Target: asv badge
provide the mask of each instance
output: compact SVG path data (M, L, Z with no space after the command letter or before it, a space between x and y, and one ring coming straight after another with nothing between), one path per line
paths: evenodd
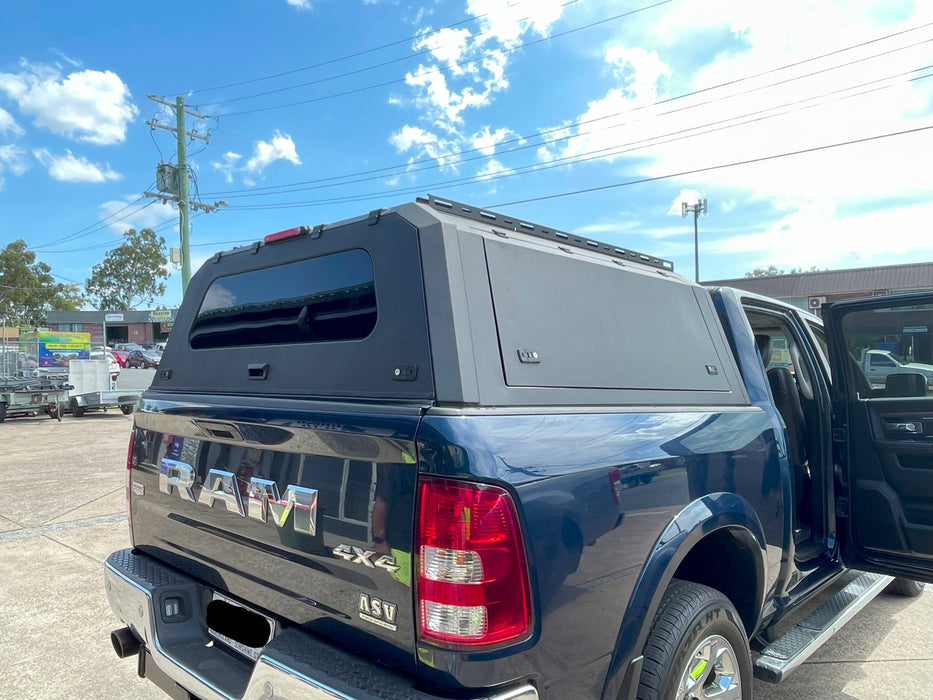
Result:
M359 603L359 617L364 620L395 632L397 629L396 618L397 608L396 604L387 602L376 597L372 597L367 594L360 594Z

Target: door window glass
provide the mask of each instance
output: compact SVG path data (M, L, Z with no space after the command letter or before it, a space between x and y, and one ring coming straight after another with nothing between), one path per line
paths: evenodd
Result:
M933 304L902 307L880 307L848 313L842 322L846 359L852 367L856 393L862 398L885 396L899 397L928 395L933 384Z

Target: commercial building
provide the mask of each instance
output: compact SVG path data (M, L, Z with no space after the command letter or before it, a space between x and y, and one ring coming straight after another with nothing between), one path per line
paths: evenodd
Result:
M933 291L933 262L912 264L791 274L708 281L702 283L708 286L728 286L779 299L803 309L808 309L819 315L820 306L824 303L846 299L925 291Z
M109 312L97 311L49 311L46 326L49 330L86 332L90 334L92 345L106 344L111 345L127 342L134 342L139 344L165 342L168 338L177 310L173 309L156 309L158 310Z

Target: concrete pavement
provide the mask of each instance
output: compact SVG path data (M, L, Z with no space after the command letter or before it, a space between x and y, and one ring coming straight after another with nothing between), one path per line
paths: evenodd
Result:
M77 418L66 415L61 423L46 417L12 418L0 424L0 479L5 487L0 493L0 630L0 696L44 699L163 698L162 692L136 677L135 662L118 660L110 645L109 632L119 626L104 597L102 565L109 552L130 544L125 513L125 463L132 418L113 410Z
M134 660L119 660L110 647L109 632L120 625L108 607L103 587L102 564L110 552L129 545L125 508L125 460L132 419L113 410L77 418L66 415L61 423L44 417L7 419L0 428L0 570L0 697L45 698L92 698L153 699L165 697L150 683L137 678ZM756 698L770 700L789 698L870 698L927 699L933 696L933 585L917 599L882 595L874 601L789 679L778 687L755 681ZM134 382L148 383L140 370L130 370Z

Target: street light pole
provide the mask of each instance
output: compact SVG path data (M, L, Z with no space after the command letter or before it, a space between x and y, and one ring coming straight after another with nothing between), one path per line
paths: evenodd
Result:
M684 202L682 204L682 217L686 217L689 212L694 213L694 233L695 261L695 281L699 284L699 266L698 243L698 218L700 213L708 214L707 198L700 200L694 205L689 205Z

